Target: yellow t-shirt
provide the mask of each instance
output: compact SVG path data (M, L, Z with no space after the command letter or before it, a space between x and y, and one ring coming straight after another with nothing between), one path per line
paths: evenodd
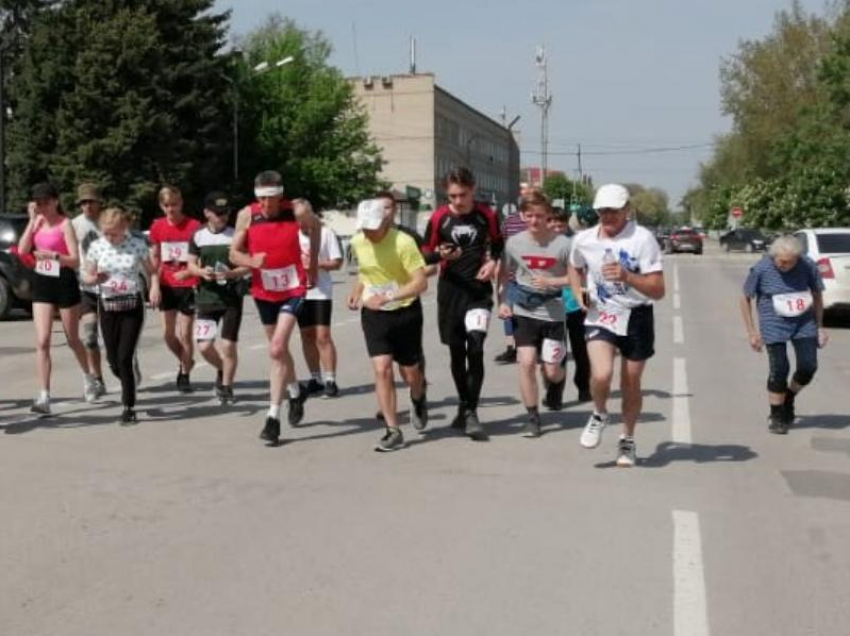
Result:
M350 241L358 262L358 279L364 285L363 300L376 293L394 292L411 281L411 273L426 266L416 243L411 236L392 228L379 243L373 243L361 232L356 234ZM385 311L408 306L414 302L416 298L411 298L389 304L384 306Z

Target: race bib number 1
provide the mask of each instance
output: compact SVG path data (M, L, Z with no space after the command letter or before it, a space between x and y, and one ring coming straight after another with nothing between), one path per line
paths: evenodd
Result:
M299 280L296 267L293 264L287 267L275 269L260 269L263 289L274 292L283 292L295 289L299 286Z
M631 309L621 307L611 304L605 304L600 307L596 305L589 308L586 320L584 325L601 327L619 336L625 336L627 333Z
M204 319L197 319L195 322L194 331L195 341L203 341L214 340L217 334L217 325L216 321Z
M476 331L485 332L485 334L488 330L491 314L489 310L481 308L468 310L465 315L465 325L467 333Z
M35 269L36 273L45 276L57 278L60 276L60 264L58 259L43 259L41 260L37 260Z

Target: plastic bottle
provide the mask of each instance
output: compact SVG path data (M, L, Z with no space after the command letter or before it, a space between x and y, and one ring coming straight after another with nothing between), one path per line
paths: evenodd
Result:
M223 286L227 284L227 280L220 276L227 271L227 267L221 262L217 261L214 267L214 271L216 275L216 280L217 284Z

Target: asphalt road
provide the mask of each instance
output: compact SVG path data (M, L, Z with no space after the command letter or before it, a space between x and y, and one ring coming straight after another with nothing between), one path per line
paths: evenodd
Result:
M81 402L82 382L64 345L54 351L56 418L38 420L27 413L35 389L31 325L25 319L0 326L0 636L119 636L330 635L613 635L618 634L843 636L848 634L846 592L850 587L850 354L850 328L835 326L814 383L798 400L799 424L785 437L766 433L766 357L749 351L735 304L751 256L708 253L703 256L677 255L666 259L668 295L656 308L657 354L646 371L644 413L637 434L639 465L633 469L614 468L616 430L608 429L599 450L583 450L577 440L590 408L571 402L563 412L544 414L544 436L534 441L517 435L522 425L515 366L488 366L481 416L492 436L490 443L473 443L448 431L454 409L447 353L437 340L433 292L425 300L432 422L422 437L405 424L409 448L389 455L372 451L381 434L358 317L338 304L335 316L341 397L308 401L304 426L283 431L288 443L268 449L257 438L266 409L265 346L252 306L244 323L236 405L222 409L212 398L210 368L192 373L199 391L183 397L171 388L177 366L160 341L157 317L151 311L139 352L145 378L139 400L139 426L119 428L116 388L97 406ZM491 326L487 360L502 349L500 324ZM348 276L340 274L335 296L342 299Z

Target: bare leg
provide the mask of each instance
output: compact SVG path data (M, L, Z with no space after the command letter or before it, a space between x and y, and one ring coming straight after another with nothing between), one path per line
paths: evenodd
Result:
M51 332L54 313L54 306L50 304L37 302L32 304L34 331L35 329L36 364L37 378L42 390L49 392L52 367L50 352L51 344Z
M395 389L392 357L388 355L384 355L371 358L375 379L376 394L381 412L383 413L386 426L392 428L398 428L397 413L397 402Z
M79 330L80 308L79 304L69 308L60 309L60 315L65 333L67 343L76 358L81 369L84 374L89 373L88 362L85 349L79 336Z
M642 406L641 379L646 362L630 360L623 358L621 368L621 383L622 399L623 421L626 436L634 436L637 420L640 414Z
M595 411L600 414L607 414L607 401L609 396L613 373L615 349L611 343L595 340L586 344L591 367L591 393L593 398Z
M194 347L193 332L195 316L178 313L176 319L176 334L181 346L181 354L180 359L182 368L184 373L189 373L194 365Z
M537 406L539 398L536 374L538 359L537 351L535 347L522 346L517 348L517 359L519 371L519 376L520 392L523 403L526 408L532 408Z
M232 386L235 376L236 370L238 363L238 357L237 342L223 339L220 343L220 354L222 363L223 379L224 386Z
M322 372L329 372L335 374L337 365L337 354L334 341L331 336L331 331L329 326L316 326L316 343Z

